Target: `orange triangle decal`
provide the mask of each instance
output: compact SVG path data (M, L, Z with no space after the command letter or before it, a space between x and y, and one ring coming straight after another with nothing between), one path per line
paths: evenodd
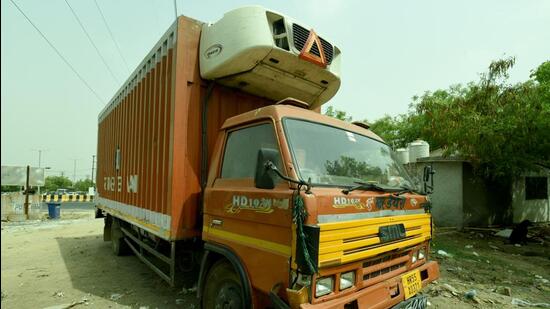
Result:
M309 36L300 53L299 58L311 62L324 68L327 66L326 58L323 47L319 38L312 28L309 34Z

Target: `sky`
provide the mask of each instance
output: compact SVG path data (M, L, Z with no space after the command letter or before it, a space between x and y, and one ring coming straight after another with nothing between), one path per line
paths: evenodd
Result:
M342 53L341 86L336 96L326 104L345 111L355 119L373 121L387 114L393 116L407 112L413 96L452 85L476 80L493 60L509 56L516 56L516 66L511 70L510 81L515 82L527 80L531 71L550 57L550 1L543 0L393 1L317 1L313 0L291 1L191 1L177 0L177 15L184 15L206 22L215 22L229 10L246 5L257 4L291 17L313 28L321 36L340 48ZM9 0L3 0L1 6L1 165L39 165L39 150L41 150L41 167L51 167L45 175L63 175L78 179L90 177L97 144L97 115L164 32L175 21L174 0L96 0L114 37L113 41L93 0L67 0L81 21L101 56L90 42L64 0L13 0L49 40L93 90L93 93L63 61Z

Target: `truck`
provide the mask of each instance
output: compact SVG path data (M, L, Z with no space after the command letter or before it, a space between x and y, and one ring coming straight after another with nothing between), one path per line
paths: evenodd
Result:
M333 97L340 86L340 49L309 27L285 15L256 6L234 9L214 23L204 23L185 16L178 17L98 116L96 217L104 219L103 239L110 242L115 255L134 254L173 287L190 281L197 283L197 295L203 308L387 308L395 306L424 307L428 300L417 292L439 276L438 263L429 259L432 230L431 204L428 195L412 181L401 165L396 162L392 149L364 123L349 123L320 114L321 106ZM432 176L428 168L424 182Z

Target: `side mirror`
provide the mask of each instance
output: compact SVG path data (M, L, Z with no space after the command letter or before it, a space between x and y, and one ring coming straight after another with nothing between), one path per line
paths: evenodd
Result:
M423 172L423 177L424 193L429 194L433 193L434 185L433 178L433 174L434 176L435 172L432 166L425 166Z
M272 173L270 168L268 168L268 162L277 162L279 155L278 151L274 149L266 148L260 148L258 152L256 167L255 176L255 184L256 188L267 189L273 189L275 186L275 178L277 176Z

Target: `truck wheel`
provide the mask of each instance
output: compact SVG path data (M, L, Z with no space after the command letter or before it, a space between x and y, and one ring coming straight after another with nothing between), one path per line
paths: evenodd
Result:
M214 264L207 274L204 291L202 298L202 304L204 309L215 309L220 308L235 309L244 307L244 303L242 295L242 285L238 276L233 269L232 265L227 260L220 260Z
M118 219L113 218L111 226L111 241L113 253L117 256L120 256L127 255L129 251L129 248L126 242L125 242L123 233L120 228L120 223Z

